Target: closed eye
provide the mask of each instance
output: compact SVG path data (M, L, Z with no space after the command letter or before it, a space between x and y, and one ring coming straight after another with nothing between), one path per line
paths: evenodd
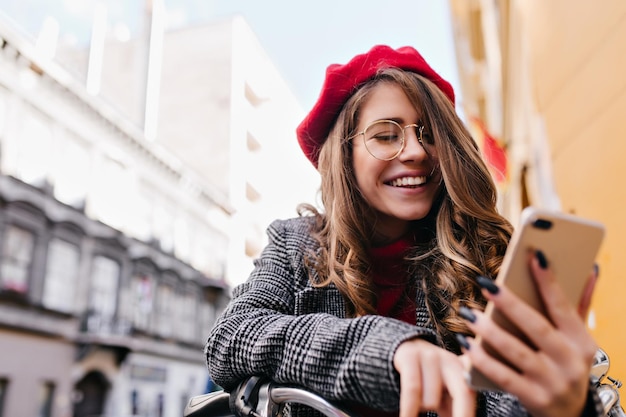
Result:
M392 133L386 134L388 133L380 133L370 137L370 140L375 140L381 142L394 142L399 140L399 135Z

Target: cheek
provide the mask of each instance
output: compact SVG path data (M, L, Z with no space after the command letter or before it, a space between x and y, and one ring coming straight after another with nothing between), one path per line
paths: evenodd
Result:
M357 163L355 160L354 167L354 174L358 188L363 196L368 200L371 200L379 185L381 176L386 166L386 163L376 160L370 157Z
M354 174L358 188L362 193L371 187L372 178L375 176L372 165L371 158L369 155L365 155L360 147L354 150L352 157L352 163Z
M434 163L438 163L439 161L438 153L437 149L435 145L428 145L424 147L424 148L429 157Z

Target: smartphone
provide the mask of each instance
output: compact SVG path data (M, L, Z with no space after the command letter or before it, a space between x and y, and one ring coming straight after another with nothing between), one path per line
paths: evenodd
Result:
M569 214L532 207L527 207L522 212L519 225L514 231L504 256L500 270L495 281L500 286L505 285L535 309L545 314L545 309L530 272L530 259L536 250L541 250L548 260L549 268L553 271L571 303L577 305L581 298L584 287L591 272L605 233L605 228L601 223ZM484 313L489 316L500 326L533 346L530 341L489 302ZM498 386L475 368L470 367L467 373L468 383L477 390L499 390ZM507 362L493 350L478 336L475 341L484 345L485 350L498 359Z

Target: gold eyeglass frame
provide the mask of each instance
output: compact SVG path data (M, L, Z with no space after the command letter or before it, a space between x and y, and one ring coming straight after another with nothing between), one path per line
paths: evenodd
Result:
M405 147L405 129L411 127L415 127L419 133L417 138L419 143L426 152L428 154L423 142L423 135L424 125L420 124L409 124L403 127L395 121L390 119L383 119L374 121L367 125L364 130L351 136L346 139L351 140L360 135L363 135L363 143L366 149L371 156L379 160L386 161L390 161L396 158L401 154ZM382 158L378 157L372 153L367 144L367 143L365 134L371 127L381 123L391 123L395 125L400 129L402 133L401 140L401 145L399 149L392 157L386 158Z

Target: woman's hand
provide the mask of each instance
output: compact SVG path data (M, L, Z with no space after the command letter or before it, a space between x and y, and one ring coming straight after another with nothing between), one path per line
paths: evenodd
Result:
M475 394L467 385L464 379L464 366L460 357L428 342L420 339L412 339L401 344L396 351L393 361L395 369L400 373L400 417L416 417L420 411L436 411L440 417L473 417L475 413L475 407L476 401Z
M504 390L517 396L533 417L581 416L588 393L590 369L597 346L582 321L588 310L597 274L592 272L579 307L570 304L541 252L531 259L531 271L547 311L547 318L525 303L505 287L484 292L485 296L494 303L495 308L504 313L528 338L535 348L530 347L526 343L500 328L495 323L480 312L474 311L464 314L472 331L490 345L511 364L513 368L489 356L482 347L470 341L466 354L474 365Z

